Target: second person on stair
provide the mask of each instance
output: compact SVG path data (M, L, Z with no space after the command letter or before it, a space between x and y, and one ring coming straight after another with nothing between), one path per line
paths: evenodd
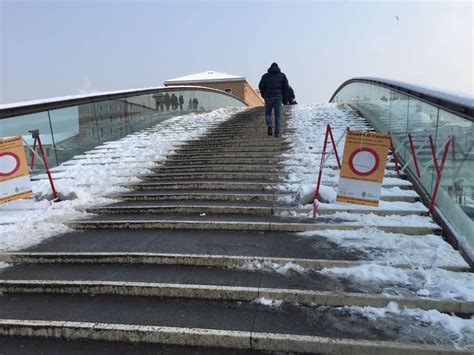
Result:
M277 63L272 63L272 64L266 73L262 77L259 84L259 89L261 94L265 101L265 119L267 127L267 132L270 137L272 134L272 110L274 111L275 121L275 137L278 137L280 133L280 126L282 106L282 101L289 88L288 81L285 74L282 73Z

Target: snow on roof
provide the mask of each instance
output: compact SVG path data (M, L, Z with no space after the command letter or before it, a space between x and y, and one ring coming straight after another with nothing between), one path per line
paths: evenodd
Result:
M202 72L193 74L172 79L166 80L164 83L165 86L170 84L174 85L181 84L197 83L208 82L217 82L240 81L244 81L245 77L209 70Z
M468 107L474 107L474 96L466 93L459 92L447 90L427 85L421 85L408 82L404 82L396 80L382 78L372 77L357 77L353 79L373 80L380 81L407 89L419 92L423 94L428 95L447 101Z

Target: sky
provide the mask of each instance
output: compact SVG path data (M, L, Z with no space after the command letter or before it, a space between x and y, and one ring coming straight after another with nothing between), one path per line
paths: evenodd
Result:
M472 94L474 90L474 12L472 1L333 1L211 1L81 0L42 1L0 0L0 104L92 92L159 86L168 79L206 70L213 70L244 76L255 87L272 62L277 62L290 81L299 103L327 102L332 94L345 80L358 76L368 76L388 78Z

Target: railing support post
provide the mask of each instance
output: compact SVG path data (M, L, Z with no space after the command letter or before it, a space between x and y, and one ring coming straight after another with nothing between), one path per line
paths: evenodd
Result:
M438 164L436 156L435 149L431 135L430 134L429 139L435 168L437 176L429 208L429 214L432 215L432 210L433 210L436 199L437 194L441 180L449 148L449 146L451 142L451 136L448 140L445 146L442 158L441 165L438 166Z

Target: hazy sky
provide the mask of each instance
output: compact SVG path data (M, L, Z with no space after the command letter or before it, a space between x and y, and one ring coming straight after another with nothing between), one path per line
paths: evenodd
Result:
M163 80L210 69L245 76L252 85L257 86L261 76L275 60L287 75L300 103L325 102L343 81L355 76L378 76L425 84L472 94L474 86L473 67L473 1L395 1L270 1L111 1L106 0L58 1L41 1L1 0L0 103L4 103L74 94L89 90L104 91L162 85Z

